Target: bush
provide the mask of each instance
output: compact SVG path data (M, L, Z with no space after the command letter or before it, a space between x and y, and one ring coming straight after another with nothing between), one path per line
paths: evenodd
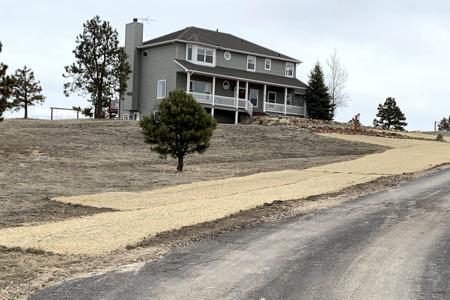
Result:
M159 108L159 114L156 116L144 117L140 122L145 138L146 143L153 145L151 149L159 154L163 158L167 158L168 155L178 159L177 171L182 172L184 165L184 157L191 153L203 153L209 148L210 142L213 132L216 127L216 122L193 97L180 89L169 93L169 97L161 101Z

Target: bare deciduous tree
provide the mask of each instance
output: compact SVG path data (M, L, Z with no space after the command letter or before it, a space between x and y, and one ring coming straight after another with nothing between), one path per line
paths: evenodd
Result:
M339 58L337 54L337 50L335 48L334 51L330 58L327 61L328 69L327 80L327 84L332 104L334 104L334 108L333 115L335 114L335 110L346 106L349 99L348 95L345 91L346 85L348 78L348 74L347 70L343 67Z

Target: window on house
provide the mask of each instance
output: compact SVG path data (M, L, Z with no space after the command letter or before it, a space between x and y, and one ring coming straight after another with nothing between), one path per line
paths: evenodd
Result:
M270 72L271 68L271 59L267 58L265 60L265 70L269 70Z
M293 63L287 62L286 65L286 76L289 77L294 77L294 65Z
M188 46L187 57L187 59L188 61L192 61L192 50L193 52L192 46Z
M198 48L197 51L197 61L199 61L204 62L205 60L205 49L203 48Z
M190 86L190 91L195 93L210 94L211 94L211 82L207 82L201 81L192 80Z
M143 51L143 56L144 58L148 57L148 51Z
M293 95L291 94L287 94L287 105L293 105Z
M198 47L197 50L197 60L198 62L202 62L212 64L214 59L214 50L212 49L206 48L202 48Z
M247 56L247 70L250 71L255 71L256 69L256 57L254 56Z
M206 53L205 58L205 62L208 63L212 64L213 62L214 51L211 49L206 49L205 51Z
M268 93L268 102L271 103L276 103L276 92L270 91Z
M259 106L258 105L259 90L257 89L250 89L249 98L250 98L249 100L253 105L255 107Z
M166 80L158 80L157 87L157 99L162 99L166 98Z

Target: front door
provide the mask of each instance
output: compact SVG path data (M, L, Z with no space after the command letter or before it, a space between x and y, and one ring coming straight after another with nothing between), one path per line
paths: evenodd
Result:
M239 91L238 98L241 99L245 99L245 95L246 91L245 87L239 87Z
M254 88L250 89L249 98L250 98L249 100L253 105L254 107L258 107L258 102L259 90L257 89L252 89Z
M268 106L268 107L272 109L275 108L276 98L276 92L269 91L267 96Z

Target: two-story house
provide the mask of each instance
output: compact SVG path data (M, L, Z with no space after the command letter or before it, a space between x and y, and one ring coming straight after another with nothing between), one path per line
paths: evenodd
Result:
M160 100L165 98L171 90L182 89L192 94L214 117L220 121L237 123L242 117L259 113L267 113L306 116L306 104L303 98L306 85L296 78L296 70L300 61L230 34L193 27L186 28L148 41L143 42L143 24L135 20L126 26L125 48L132 71L128 83L128 88L120 109L120 118L125 119L139 119L140 116L153 114L157 111Z

